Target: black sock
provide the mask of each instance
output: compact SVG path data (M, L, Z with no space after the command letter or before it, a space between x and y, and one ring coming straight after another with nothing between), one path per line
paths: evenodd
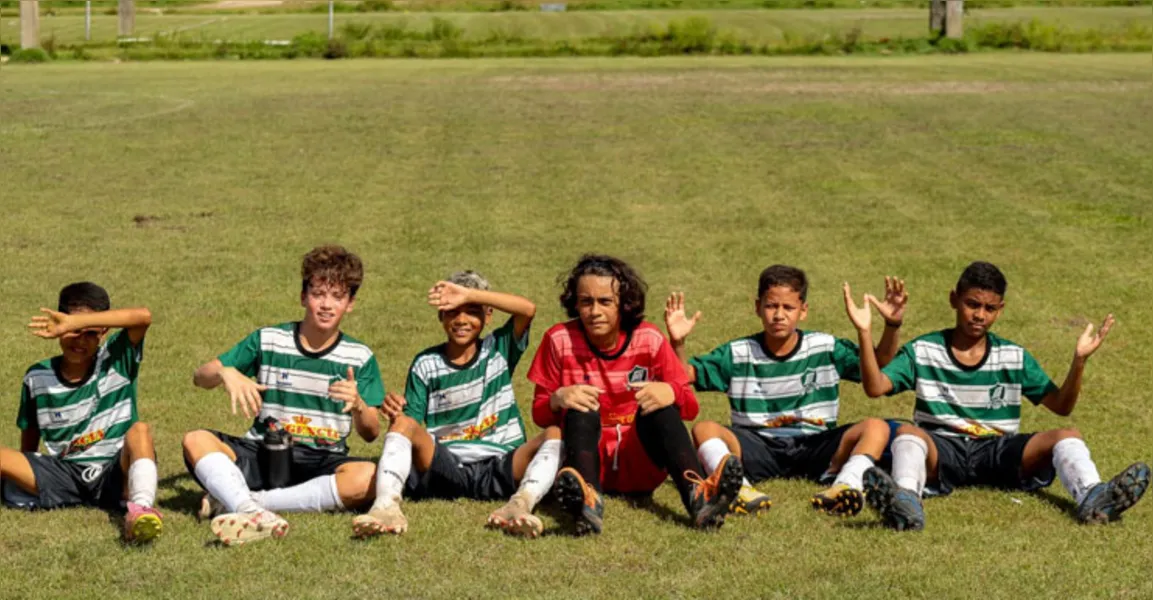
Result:
M563 419L562 434L564 453L563 467L573 467L587 483L593 486L598 492L601 491L599 445L601 430L601 422L599 412L582 412L571 409L566 411Z
M667 470L675 483L687 510L690 506L691 483L684 475L687 470L699 475L703 472L696 450L692 443L688 433L681 421L678 409L674 406L669 406L643 416L638 412L636 423L638 436L648 456L657 466Z

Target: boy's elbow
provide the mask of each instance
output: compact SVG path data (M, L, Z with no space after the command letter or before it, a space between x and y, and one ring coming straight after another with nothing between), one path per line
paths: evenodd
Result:
M143 307L139 309L139 322L140 326L146 327L152 325L152 314L149 308Z

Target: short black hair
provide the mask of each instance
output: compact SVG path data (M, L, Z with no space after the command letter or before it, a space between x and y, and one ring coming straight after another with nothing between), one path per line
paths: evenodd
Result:
M770 288L780 286L789 287L799 294L801 301L807 301L808 281L804 271L795 267L777 264L765 268L761 273L759 278L757 299L761 299Z
M580 277L587 275L612 277L616 281L621 323L621 328L626 331L632 331L643 321L645 308L646 282L632 267L623 260L608 255L584 254L570 272L562 275L559 279L563 284L563 289L559 299L569 318L576 318L580 315L577 310L577 287Z
M1007 282L1005 276L996 266L988 262L976 261L966 267L957 282L955 292L959 295L972 288L991 291L1003 297L1007 289Z
M91 282L78 282L66 286L60 291L58 303L58 311L64 313L71 313L78 309L87 309L94 312L104 312L111 308L110 297L104 288Z

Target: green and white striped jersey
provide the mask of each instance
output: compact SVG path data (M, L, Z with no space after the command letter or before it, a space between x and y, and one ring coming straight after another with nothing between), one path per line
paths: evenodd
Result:
M1019 431L1022 396L1037 404L1048 394L1058 389L1031 354L1019 346L992 333L987 334L986 353L980 363L971 367L960 364L953 355L950 345L952 330L942 330L921 336L905 344L890 363L882 371L894 385L890 395L913 389L916 395L914 420L918 426L944 434L975 437L1015 434Z
M332 383L346 378L348 366L353 367L359 393L368 406L379 407L383 404L384 390L377 361L368 346L342 332L335 343L321 352L307 351L300 342L298 322L260 328L218 358L224 366L234 368L269 388L263 394L263 407L245 437L261 440L268 427L262 421L273 416L283 429L293 435L293 443L340 453L348 453L346 441L352 426L352 414L342 412L346 404L328 397L328 389Z
M457 456L463 464L509 453L526 441L524 426L512 389L512 374L527 347L529 336L527 328L519 339L514 339L514 322L511 317L507 323L480 341L477 353L468 364L459 366L449 362L445 356L445 344L426 349L415 357L407 377L405 414L422 423L434 438Z
M730 399L732 424L736 426L757 428L759 434L768 437L807 435L837 428L839 402L839 381L843 379L860 382L858 346L852 342L825 333L798 331L799 339L793 350L785 356L774 356L763 346L763 331L725 343L708 354L691 358L690 363L696 370L695 388L699 391L717 391L727 393Z
M59 375L59 357L45 360L31 366L24 376L17 426L21 429L38 426L48 456L84 464L101 464L112 460L122 448L127 431L137 421L136 384L143 353L143 341L135 347L124 329L115 333L99 348L89 374L80 383L70 383Z

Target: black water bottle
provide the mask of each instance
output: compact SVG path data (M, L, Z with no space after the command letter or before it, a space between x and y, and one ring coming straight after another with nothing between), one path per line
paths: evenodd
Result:
M292 435L280 427L277 419L270 417L265 420L266 430L260 447L259 460L264 480L268 489L286 488L291 482L292 452Z

